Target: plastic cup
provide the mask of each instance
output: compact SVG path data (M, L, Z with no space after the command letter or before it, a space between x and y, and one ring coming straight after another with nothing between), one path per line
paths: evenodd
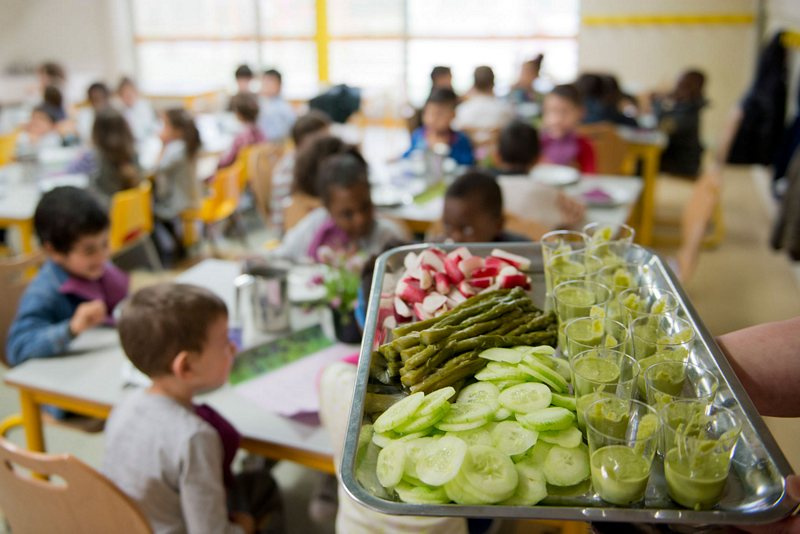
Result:
M629 332L625 325L617 321L607 318L581 317L570 321L565 325L564 332L565 344L562 348L562 352L568 358L586 350L594 348L600 348L620 350L625 352L628 346Z
M614 396L619 398L628 399L632 398L640 367L634 358L618 350L602 349L590 349L574 356L570 361L573 391L576 398L576 408L578 425L581 429L585 428L584 412L587 406L597 400L606 396Z
M642 398L645 398L646 392L643 372L652 365L665 361L687 361L691 355L696 335L691 323L673 314L662 314L660 315L643 315L632 322L630 329L630 338L632 354L640 363L642 370L639 381L639 388Z
M570 320L583 317L605 317L606 306L610 298L610 292L606 286L594 282L583 280L575 280L561 283L553 289L558 324L558 345L563 348L567 345L564 336L564 327Z
M641 501L644 497L658 441L660 421L656 412L653 408L639 401L614 397L598 399L587 407L585 413L589 446L592 483L595 490L602 499L610 503L623 506Z
M577 250L554 255L550 257L549 266L551 279L554 287L564 282L575 280L593 280L596 275L603 266L602 261L597 257L587 253L585 250Z
M658 315L678 313L679 301L676 295L670 291L653 284L623 291L617 297L621 317L616 320L629 325L637 318L649 314Z
M719 381L712 371L704 367L681 361L665 361L650 366L643 372L647 402L658 409L673 401L681 399L692 399L711 406L719 386Z
M586 248L586 235L582 232L563 230L549 232L542 236L541 240L542 254L544 269L546 289L546 309L553 309L552 295L552 291L555 284L552 284L549 268L549 261L552 256L563 253L578 250L582 250Z
M664 461L664 470L669 496L681 506L697 510L709 509L716 505L722 498L730 468L731 459L742 428L741 419L731 409L715 406L703 406L696 401L677 400L664 406L661 411L663 444L665 448Z
M614 242L621 243L632 244L635 236L635 230L626 224L610 225L602 223L594 222L586 224L583 228L583 232L587 237L587 247L592 248L597 245Z

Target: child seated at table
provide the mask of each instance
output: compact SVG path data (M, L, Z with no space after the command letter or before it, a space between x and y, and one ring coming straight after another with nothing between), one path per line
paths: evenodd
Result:
M140 96L136 85L132 79L124 76L120 81L117 89L118 103L120 110L128 122L131 130L137 142L140 142L155 134L158 127L158 120L151 104L145 99Z
M331 122L330 117L322 111L316 110L311 110L306 114L299 117L292 126L291 133L294 149L286 152L277 163L272 174L272 187L270 203L270 210L272 222L275 228L283 228L284 210L291 192L295 165L295 157L315 138L328 133Z
M28 158L37 156L40 150L62 146L63 141L57 127L57 118L52 110L49 106L43 104L34 107L31 113L30 119L24 130L18 137L16 142L15 153L16 158Z
M281 532L282 508L277 486L267 471L258 472L261 487L254 487L252 473L232 474L231 463L239 447L240 435L230 423L208 405L193 403L194 396L223 386L227 381L236 350L228 335L228 315L225 303L210 291L193 285L166 283L147 287L134 294L124 307L118 325L122 347L132 364L152 380L151 387L133 392L113 409L106 426L106 450L102 470L120 489L136 501L155 532L188 532L233 533L262 531Z
M16 365L33 358L45 358L65 353L74 339L85 331L109 321L115 306L127 295L128 277L109 262L108 238L109 220L106 213L89 192L73 187L58 187L43 195L34 213L34 227L47 259L22 296L15 319L10 328L6 349L6 357L10 365Z
M506 231L503 209L503 196L495 178L488 172L480 170L471 170L458 177L446 190L442 218L443 239L455 242L489 243L494 242L525 242L531 240L522 235Z
M200 191L196 173L196 159L201 143L200 134L190 113L182 108L174 108L165 111L162 130L159 135L164 145L156 163L154 185L154 202L153 209L158 228L165 230L158 233L170 242L164 242L158 238L154 241L163 259L171 255L177 259L185 258L185 250L183 246L179 218L180 214L186 210L195 209L199 206Z
M567 84L557 86L545 96L543 108L541 140L542 162L576 167L583 173L596 173L596 157L594 148L589 140L576 132L583 115L583 108L579 93L575 86Z
M311 212L286 234L276 254L295 260L308 258L319 262L318 250L324 245L332 249L361 253L367 256L379 253L389 241L406 238L405 232L394 222L375 216L371 198L367 164L355 147L322 159L317 173L318 189L324 206Z
M67 168L67 173L80 173L89 175L89 189L106 209L110 206L111 198L116 192L134 187L138 184L141 178L141 172L135 150L134 139L126 120L119 112L111 108L97 110L92 131L92 148L84 153Z
M549 229L573 227L582 224L585 211L584 205L555 187L534 181L530 174L538 159L540 150L538 134L535 128L521 121L515 121L501 130L494 158L496 165L497 179L503 194L505 210L509 213L524 220L536 221Z
M409 158L416 152L434 150L437 145L445 145L449 151L449 157L461 165L471 165L475 162L471 144L466 135L451 128L451 124L455 118L455 112L458 101L456 95L451 89L441 88L434 88L431 93L424 107L422 117L422 126L414 131L411 136L411 143L409 149L403 154L403 158Z
M259 114L259 105L256 96L250 93L240 93L233 96L231 100L232 109L243 128L236 135L228 152L221 157L218 164L218 168L223 168L232 165L236 160L241 150L249 146L265 142L266 138L262 132L257 126L256 121Z

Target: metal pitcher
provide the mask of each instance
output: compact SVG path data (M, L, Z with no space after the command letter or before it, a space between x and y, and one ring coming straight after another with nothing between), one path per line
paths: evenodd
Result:
M282 265L274 264L246 264L244 268L244 274L238 276L234 282L236 291L235 296L235 313L242 318L243 295L248 300L250 316L249 317L255 329L264 332L278 332L290 329L288 290L288 268Z

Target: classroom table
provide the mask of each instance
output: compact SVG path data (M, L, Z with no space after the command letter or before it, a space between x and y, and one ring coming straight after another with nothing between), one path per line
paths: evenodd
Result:
M6 384L19 390L23 423L28 450L44 451L45 447L40 410L42 405L51 405L80 414L105 419L112 408L133 389L126 386L126 372L129 368L115 329L99 328L83 334L73 342L70 354L54 358L30 360L10 370L3 378ZM207 403L229 420L242 434L242 448L275 460L289 460L324 472L333 473L332 450L328 435L321 426L268 412L240 395L229 384L213 392L197 397L196 401ZM204 286L218 294L232 310L235 301L234 278L241 272L238 262L218 260L206 260L177 277L177 281ZM321 309L306 311L294 306L292 310L292 325L298 328L322 322L324 327L330 328ZM245 346L267 340L270 336L256 333L245 323Z
M641 199L643 188L643 181L640 177L600 175L585 176L580 182L564 187L565 193L579 198L585 191L597 187L613 192L616 202L609 206L587 205L585 219L587 223L596 222L612 225L617 225L628 221L634 208ZM441 218L444 201L443 196L439 195L422 203L412 202L406 203L400 206L380 208L381 212L393 218L399 219L405 222L413 232L424 234L430 226Z

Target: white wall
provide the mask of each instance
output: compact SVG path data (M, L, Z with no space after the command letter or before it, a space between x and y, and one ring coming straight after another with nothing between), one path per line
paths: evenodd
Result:
M11 64L35 66L45 60L54 60L63 64L67 70L70 81L70 94L85 91L85 84L96 79L104 79L113 83L122 73L133 73L134 68L127 0L3 0L0 21L0 71L4 72Z
M756 25L662 25L588 26L582 24L579 37L579 71L608 71L616 74L624 88L635 93L670 88L681 71L692 66L705 71L707 78L706 94L711 103L703 118L703 136L709 146L713 146L730 110L741 98L750 82L755 61ZM581 16L609 16L670 14L681 15L719 13L737 14L750 13L755 16L755 0L670 0L634 2L623 0L583 0Z

